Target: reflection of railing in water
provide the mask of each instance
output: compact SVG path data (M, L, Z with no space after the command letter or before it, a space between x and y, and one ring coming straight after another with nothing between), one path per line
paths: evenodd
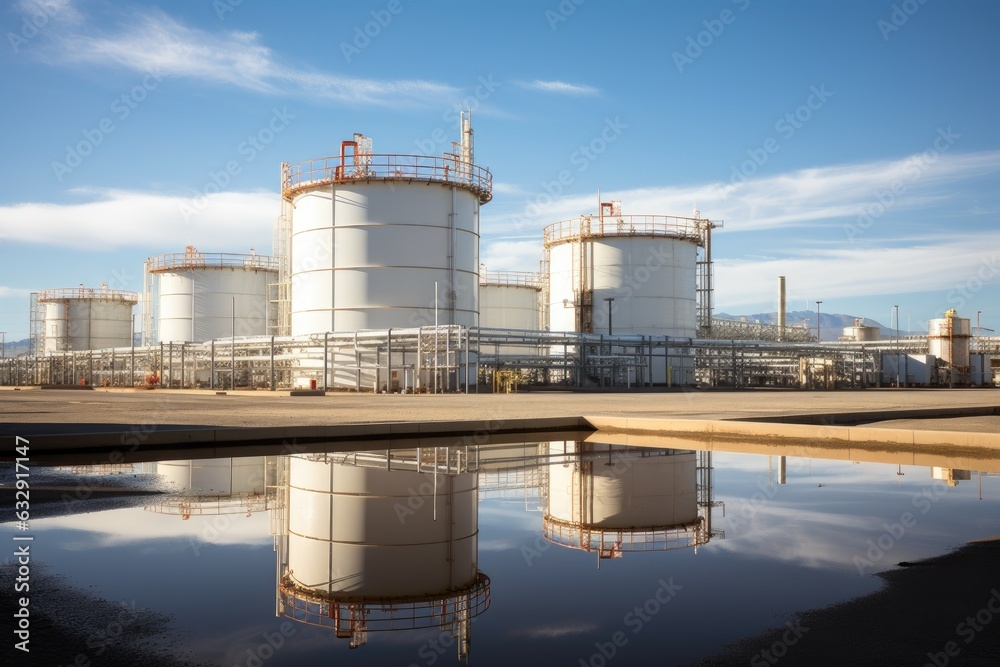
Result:
M146 505L144 509L154 513L172 515L178 515L185 519L195 516L211 516L231 514L237 514L246 512L249 517L253 512L266 511L276 509L278 505L276 499L272 495L261 493L247 493L243 494L209 495L182 495L173 497L154 504Z
M286 574L279 583L279 614L296 621L316 626L334 629L339 638L352 638L352 647L363 644L363 634L368 632L417 629L438 627L444 630L453 630L487 610L490 605L490 578L480 571L476 579L468 588L444 595L412 596L395 598L357 597L339 594L327 596L318 591L301 587L293 581L293 573Z
M689 523L680 526L646 527L638 529L597 528L584 526L576 522L570 522L546 516L543 523L543 538L557 545L589 552L597 552L601 558L617 558L627 552L663 551L699 546L707 543L712 536L705 529L705 521L702 516Z
M461 446L457 447L443 446L379 452L358 451L343 453L325 453L302 455L305 459L353 466L375 468L385 470L412 471L426 473L438 472L444 474L454 474L477 471L479 463L477 447Z

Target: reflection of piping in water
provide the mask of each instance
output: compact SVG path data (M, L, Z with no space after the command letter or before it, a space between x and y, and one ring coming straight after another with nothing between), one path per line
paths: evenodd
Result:
M278 522L277 614L305 623L333 629L337 637L349 639L351 649L365 644L368 632L439 627L457 639L459 658L467 656L471 639L471 619L489 608L490 579L478 569L478 483L475 448L444 447L377 453L295 455L283 459L281 492L285 497L283 520Z

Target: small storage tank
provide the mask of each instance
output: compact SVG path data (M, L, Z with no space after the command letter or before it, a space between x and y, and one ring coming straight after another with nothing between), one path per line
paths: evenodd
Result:
M132 343L132 308L138 301L137 293L110 289L105 283L96 289L82 287L46 290L36 293L36 308L42 312L42 344L39 349L45 354L83 350L94 350L119 347L129 347Z
M854 326L843 328L843 340L849 342L864 342L877 341L881 339L881 333L879 328L875 326L862 325L863 320L860 318L855 318Z
M262 456L212 459L159 461L155 471L166 478L177 490L198 494L215 496L244 493L263 493L267 482L266 458Z
M707 542L711 535L698 511L697 453L686 450L640 450L612 445L556 441L549 444L548 490L543 525L544 538L560 545L599 553L602 558L620 557L622 552L690 547Z
M251 249L251 253L202 253L192 246L188 246L184 253L170 253L149 258L146 263L147 292L157 303L148 305L155 310L144 309L144 330L150 330L143 342L201 342L233 336L234 328L236 337L265 335L273 329L276 314L273 306L279 266L274 258L257 254Z
M360 134L342 143L340 155L282 167L282 193L285 203L290 253L290 334L295 335L435 325L435 307L440 325L455 324L471 327L479 325L479 244L480 206L492 200L490 172L473 164L472 128L463 113L461 145L442 157L371 153L371 139Z
M960 368L969 367L969 361L971 334L970 319L957 317L956 310L950 310L945 313L946 317L930 320L928 337L929 353L948 365Z
M540 318L541 307L542 278L539 274L528 272L490 272L481 266L480 281L480 327L538 331L543 327Z
M703 243L704 230L712 221L700 219L650 215L621 215L620 202L602 203L600 216L589 215L548 225L543 231L549 286L549 329L553 331L573 331L624 334L647 334L694 338L697 333L696 293L697 249Z
M467 650L472 618L489 605L489 579L478 570L478 474L441 465L436 475L431 449L424 449L408 462L386 459L386 455L362 452L338 457L339 463L323 455L295 455L288 458L287 489L287 530L278 543L279 572L278 593L279 613L300 622L334 628L338 637L352 638L352 648L364 643L367 631L437 627L461 634L460 640ZM462 466L469 462L463 451Z
M275 503L274 494L276 479L276 457L257 456L213 459L160 461L155 464L157 473L169 481L175 492L154 498L144 509L149 512L177 515L186 520L194 516L233 514L244 514L249 518L254 512L272 509Z

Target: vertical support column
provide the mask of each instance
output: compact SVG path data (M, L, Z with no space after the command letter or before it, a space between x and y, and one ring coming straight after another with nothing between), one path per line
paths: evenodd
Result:
M213 339L210 345L210 388L214 390L216 387L216 365L215 344L215 340Z
M392 375L393 371L392 366L392 330L390 327L387 331L386 347L387 353L386 366L387 364L387 382L386 393L389 394L393 392L393 379Z
M325 392L328 388L329 366L329 332L324 333L323 358L323 378L322 387Z
M269 384L269 388L272 392L276 390L275 358L275 349L274 345L275 341L275 337L273 334L270 338L270 346L269 373L270 377Z
M419 393L420 387L420 378L422 359L422 335L423 327L419 327L417 330L416 359L414 370L414 393Z
M358 335L355 331L354 344L355 367L356 383L356 390L359 394L361 390L361 356L358 344Z

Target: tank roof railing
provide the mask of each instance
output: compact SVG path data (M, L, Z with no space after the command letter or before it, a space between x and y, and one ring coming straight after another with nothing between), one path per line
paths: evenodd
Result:
M364 154L364 160L355 161L352 155L320 158L292 165L284 164L282 172L282 195L289 202L301 190L324 185L357 182L385 181L404 182L408 181L451 184L465 188L475 193L483 205L492 199L492 175L488 169L463 161L457 156L437 156L382 154Z
M535 289L541 289L543 283L543 279L542 275L536 272L494 271L489 271L485 269L481 269L479 282L481 286L506 286L523 287Z
M560 221L546 226L543 231L543 240L546 247L557 243L590 238L609 237L659 237L672 238L690 241L700 245L704 243L705 230L708 225L720 223L706 219L656 215L647 215L599 216L583 215L576 218Z
M293 572L288 571L278 583L278 594L284 607L283 615L299 622L322 627L335 628L351 618L350 609L354 608L356 614L363 613L367 631L407 630L438 627L458 616L472 618L484 612L490 605L491 582L487 574L477 571L475 579L465 587L436 594L432 593L394 597L368 596L348 593L327 593L322 590L304 587L294 580Z
M278 272L279 259L275 257L248 253L203 253L199 252L194 254L190 253L169 253L151 257L147 261L147 268L149 272L207 268L238 268Z
M81 286L73 288L61 288L38 291L36 302L59 301L73 299L88 299L114 301L133 304L138 303L138 293L124 290L114 290L104 286L97 288L85 288Z

